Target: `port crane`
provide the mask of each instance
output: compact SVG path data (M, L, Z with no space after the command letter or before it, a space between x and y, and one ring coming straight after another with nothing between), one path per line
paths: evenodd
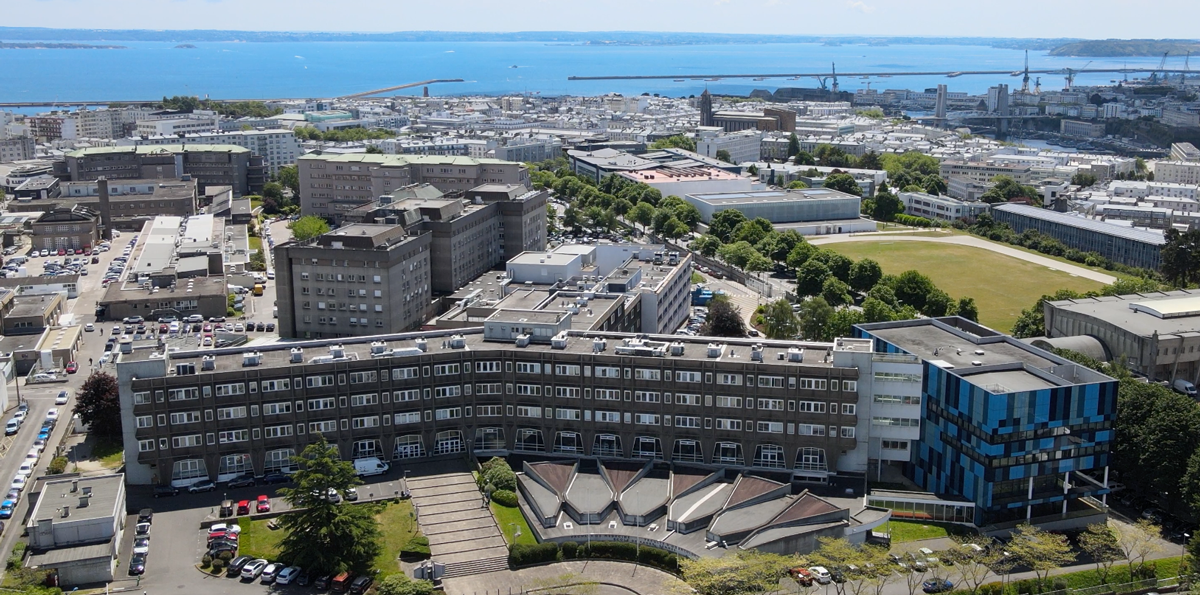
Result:
M1190 70L1190 49L1185 56L1184 72L1180 73L1180 87L1182 88L1186 86L1186 81L1187 75Z
M1069 68L1065 69L1066 90L1071 90L1075 77L1079 71L1085 70L1093 61L1089 61L1083 68L1077 70Z
M1169 54L1169 50L1168 52L1164 52L1163 56L1156 70L1152 71L1149 77L1149 82L1152 86L1158 82L1159 71L1163 71L1163 78L1166 79L1165 67L1167 58Z
M1023 74L1021 93L1029 93L1029 89L1030 75L1029 71L1028 50L1025 51L1024 75Z

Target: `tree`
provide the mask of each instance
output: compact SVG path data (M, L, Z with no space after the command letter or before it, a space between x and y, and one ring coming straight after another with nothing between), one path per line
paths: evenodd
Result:
M74 413L79 415L82 422L90 428L90 432L104 438L120 439L122 435L122 426L118 384L116 378L104 372L93 371L77 392Z
M862 169L877 170L883 169L880 159L879 154L872 150L870 150L858 159L857 167Z
M830 306L837 307L853 303L853 300L849 293L849 286L844 282L830 274L823 283L820 295Z
M747 220L746 216L739 210L735 209L725 209L715 213L712 217L709 224L709 233L720 239L722 243L727 243L731 241L733 230L741 223Z
M670 148L676 148L691 151L696 151L696 144L694 140L684 135L675 135L673 136L659 139L653 142L650 147L653 150L658 150Z
M493 490L503 490L516 491L516 485L517 481L516 476L506 460L498 457L493 457L481 466L480 482L484 487L491 486Z
M1127 561L1131 580L1134 575L1136 565L1139 569L1148 557L1161 551L1161 529L1151 521L1143 518L1134 523L1113 523L1109 525L1112 530L1116 548L1120 551L1122 556Z
M1088 526L1085 532L1081 534L1078 540L1081 548L1096 565L1096 571L1100 578L1101 584L1107 584L1107 579L1112 566L1117 561L1123 558L1123 554L1117 543L1115 534L1108 524L1103 522L1098 522Z
M273 199L282 203L285 199L283 189L283 185L278 182L267 182L263 188L262 195L264 199Z
M859 292L867 292L879 282L883 274L880 265L874 260L865 258L856 262L851 266L848 280L850 287Z
M287 532L280 543L281 558L321 574L348 570L358 573L367 572L382 548L378 525L374 517L375 506L331 502L326 495L330 488L344 494L346 489L360 484L352 462L341 460L337 447L328 443L319 433L317 439L309 444L295 460L301 469L291 476L295 487L279 489L285 501L296 511L279 517L278 522Z
M817 253L819 249L806 241L804 241L797 244L787 255L785 262L791 269L797 270L813 256Z
M292 233L293 239L300 242L308 240L321 235L330 231L330 226L323 218L311 215L302 217L298 220L291 223L290 226Z
M1160 249L1161 255L1161 270L1167 281L1177 286L1195 285L1200 279L1200 230L1181 231L1174 228L1168 228L1165 233L1166 244Z
M794 155L793 161L795 165L804 165L809 166L816 165L816 159L809 153L804 151L800 151Z
M722 149L716 150L715 158L719 160L724 162L733 164L735 163L732 158L728 150Z
M795 181L791 182L787 185L787 189L805 189L809 188L808 184L800 180Z
M992 560L987 549L987 542L978 538L962 537L953 538L955 545L944 552L948 559L955 563L965 585L972 595L977 594L980 588L990 573L989 564Z
M893 308L888 304L873 297L868 297L862 302L861 306L863 311L865 322L869 323L880 322L886 322L896 320L896 314Z
M1049 301L1054 301L1068 299L1077 299L1083 296L1072 290L1063 289L1052 295L1044 295L1030 308L1022 311L1012 328L1012 335L1017 338L1027 338L1044 336L1046 332L1044 322L1044 302Z
M791 340L795 338L799 330L799 322L792 309L791 303L785 299L781 298L768 304L762 312L764 333L768 339Z
M670 239L678 239L687 235L691 232L692 228L672 215L665 223L660 231L662 235Z
M1021 564L1035 573L1039 584L1043 584L1051 571L1071 563L1075 558L1070 545L1065 535L1045 531L1028 523L1023 523L1017 527L1006 547L1009 552L1019 560Z
M751 244L745 241L739 241L731 244L726 244L720 247L717 252L717 256L731 265L744 270L752 258L758 254Z
M1097 177L1090 173L1080 172L1073 175L1071 179L1071 184L1081 186L1079 187L1086 188L1092 186L1097 182Z
M944 194L948 191L948 186L946 182L940 175L934 174L927 175L922 181L921 185L926 193L936 196Z
M703 234L691 243L690 249L694 250L707 257L711 257L715 255L722 245L721 240L710 234Z
M1035 187L1020 184L1010 176L1004 175L998 175L991 179L993 186L979 198L983 201L991 204L1005 202L1020 198L1024 198L1037 205L1041 205L1041 196Z
M795 563L794 557L751 550L720 557L703 557L695 560L679 559L679 566L683 580L699 595L753 595L778 591L781 580Z
M896 298L903 304L911 306L919 311L923 311L928 297L936 288L929 278L914 270L910 270L900 274L892 286Z
M857 162L854 156L846 153L843 149L826 144L818 145L814 155L819 165L830 167L840 168L855 167Z
M871 214L874 219L886 222L895 220L896 215L904 212L904 205L899 197L887 190L881 190L874 198L874 207Z
M794 230L786 230L783 232L776 232L772 231L771 234L756 246L757 250L775 262L785 262L788 256L795 248L799 244L805 242L804 237Z
M979 315L978 308L974 299L969 297L962 297L958 302L955 311L957 315L973 322L978 322Z
M757 166L752 163L747 169L747 173L751 175L757 177L759 173ZM769 183L770 185L774 185L774 179L775 171L772 167L771 172L771 180Z
M639 202L630 209L626 215L627 219L641 225L645 230L653 221L655 210L654 206L645 202Z
M377 595L432 595L434 588L433 583L427 580L420 580L410 579L406 574L402 573L392 574L380 581L376 588Z
M922 178L928 175L940 173L940 163L937 158L917 151L909 151L901 154L891 153L885 153L879 157L884 170L888 173L890 179L895 179L903 175L916 175Z
M365 154L384 154L384 151L379 147L375 145L368 145L365 149Z
M832 338L853 336L853 326L867 322L865 315L863 311L851 308L838 308L834 313L830 320L829 327L829 333Z
M801 335L804 339L815 341L827 341L832 339L830 325L835 310L822 297L814 297L804 302L801 306L799 314Z
M934 288L927 296L923 307L920 311L925 315L931 317L937 317L946 316L949 310L955 303L950 296L940 289Z
M856 196L862 196L862 191L856 180L850 174L840 173L835 173L826 177L823 187L839 191Z
M797 295L802 297L816 295L822 291L826 279L830 278L831 274L828 267L822 262L814 258L807 261L802 264L797 271Z
M746 337L745 321L739 308L732 303L728 296L719 293L709 302L707 319L702 329L702 334L709 336L738 337Z
M251 271L266 271L266 259L262 249L258 249L253 251L248 260L247 269Z
M769 235L775 233L772 224L769 220L761 217L741 222L734 229L731 235L731 241L745 241L751 244L756 244Z
M854 263L850 258L832 250L826 249L820 249L812 258L823 263L827 266L832 275L845 282L849 281L851 269Z

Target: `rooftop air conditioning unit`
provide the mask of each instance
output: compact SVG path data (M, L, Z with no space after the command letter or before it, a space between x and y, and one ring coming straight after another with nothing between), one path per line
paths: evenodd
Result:
M262 357L261 352L247 352L243 354L243 367L260 366Z
M449 342L450 349L464 349L466 346L466 341L465 336L460 334L452 335Z
M798 363L802 363L804 355L804 349L793 347L789 348L787 353L789 362Z
M201 371L213 371L215 368L215 357L210 355L202 356L201 365Z
M708 343L706 351L706 357L711 358L716 358L720 357L724 349L723 345L721 345L714 343Z
M517 336L515 342L516 346L522 348L527 347L530 343L530 335L522 333Z
M562 350L566 349L567 345L567 332L562 332L552 338L551 343L552 348L558 350Z
M345 347L341 344L336 345L331 345L329 348L329 355L334 359L345 359Z
M669 350L671 355L676 357L683 356L685 351L685 344L679 341L676 341L671 343Z
M303 363L303 349L298 347L290 349L290 357L289 359L290 363Z
M763 362L763 346L760 344L756 344L752 346L751 357L752 361Z
M605 351L606 347L606 340L602 338L595 338L592 344L593 352L597 353Z
M426 352L428 347L427 346L427 340L424 338L417 338L415 342L417 348L422 352Z

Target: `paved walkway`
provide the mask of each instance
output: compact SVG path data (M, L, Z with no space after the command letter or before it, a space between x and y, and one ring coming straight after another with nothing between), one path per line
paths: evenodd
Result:
M591 560L562 562L512 571L496 572L444 580L444 594L449 595L507 595L530 591L543 590L581 582L599 582L593 595L669 595L686 591L686 586L673 575L656 569L627 562ZM550 593L567 593L571 590L559 588L546 591Z
M966 235L949 235L945 237L883 233L869 234L826 236L812 239L811 243L818 246L827 244L847 242L918 241L952 244L980 248L1064 272L1072 275L1097 281L1106 284L1111 284L1116 281L1116 277L1079 266L1062 262L974 236Z
M470 472L456 471L418 477L410 477L407 482L417 514L418 523L423 534L429 539L432 560L446 564L446 578L506 569L508 552L505 541L489 509L483 505L483 498Z

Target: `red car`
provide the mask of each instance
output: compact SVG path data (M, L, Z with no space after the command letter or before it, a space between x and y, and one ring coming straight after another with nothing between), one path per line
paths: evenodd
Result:
M77 363L72 361L67 364L65 369L68 374L73 374L77 372L78 368Z
M237 509L237 515L248 515L250 512L250 504L248 500L243 500L238 502Z
M270 503L269 498L265 495L261 495L257 497L256 510L259 514L260 513L270 512Z

